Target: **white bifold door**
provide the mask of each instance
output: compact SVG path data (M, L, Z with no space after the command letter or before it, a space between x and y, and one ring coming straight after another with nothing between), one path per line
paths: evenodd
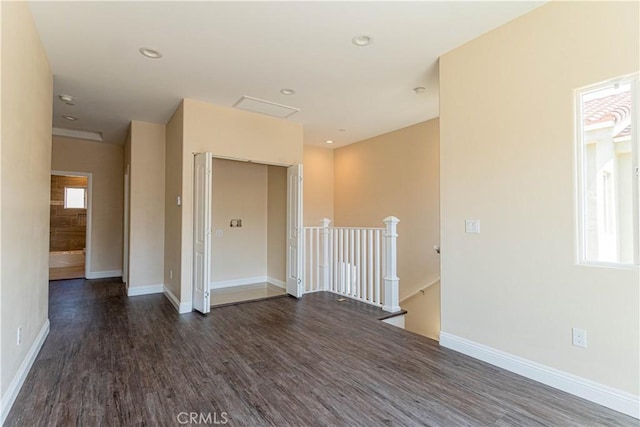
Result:
M211 272L211 220L212 198L212 153L197 153L194 157L194 219L193 228L194 232L193 241L193 309L202 313L210 313L210 296L209 287Z
M303 169L302 165L289 166L287 173L287 245L286 268L286 287L287 293L295 297L301 297L303 292L304 262L304 253L302 221L303 212L302 207Z

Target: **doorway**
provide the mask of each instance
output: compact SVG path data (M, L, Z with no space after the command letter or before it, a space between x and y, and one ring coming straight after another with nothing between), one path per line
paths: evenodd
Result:
M287 295L289 252L288 216L293 212L297 214L302 205L295 202L289 208L289 175L288 167L225 159L213 158L209 152L195 155L194 180L194 252L193 293L195 310L205 312L212 307ZM302 190L296 179L295 191Z
M51 176L50 213L49 280L77 279L86 277L89 270L89 260L91 212L91 173L52 171Z

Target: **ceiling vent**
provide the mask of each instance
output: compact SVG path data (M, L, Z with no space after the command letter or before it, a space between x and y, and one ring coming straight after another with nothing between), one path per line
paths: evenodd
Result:
M300 111L299 109L292 107L276 103L255 98L247 96L243 96L240 100L235 103L234 107L245 110L280 118L287 118Z

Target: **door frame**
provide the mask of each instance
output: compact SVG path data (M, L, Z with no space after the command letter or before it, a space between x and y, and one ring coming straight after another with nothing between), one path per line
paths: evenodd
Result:
M124 176L124 190L123 235L123 246L122 275L122 279L125 284L127 289L129 288L129 263L130 235L130 165L127 165Z
M280 163L246 159L224 156L220 156L210 151L212 162L216 159L236 161L246 163L254 163L269 166L278 166L288 170L291 167L296 165ZM190 312L194 311L194 283L193 279L195 270L193 261L195 257L195 247L193 238L192 237L191 250L191 264L189 268L191 269L191 281L190 285L191 293L191 301L186 303L190 305ZM302 227L304 226L303 222L303 201L304 193L302 192L302 196L299 205L299 211ZM195 217L196 213L194 208L191 217L193 233L195 231ZM287 203L289 203L289 181L287 178ZM193 200L191 202L193 205L195 198L195 188L192 184L192 194ZM288 259L289 248L287 243L285 250L285 259ZM303 260L302 264L304 265L304 243L301 246ZM195 184L195 173L191 174L192 183ZM210 226L213 227L213 216L210 222ZM212 195L210 202L212 206L214 200ZM304 289L304 283L302 283L299 288ZM197 153L193 152L194 161ZM285 266L285 274L287 271L288 266ZM300 188L302 190L304 181ZM213 173L210 178L213 179ZM212 234L214 230L210 230ZM210 184L213 188L213 183ZM210 295L210 299L211 302L211 293ZM184 199L181 201L184 203ZM304 281L304 277L301 279ZM302 166L301 162L299 165Z
M92 236L91 230L92 228L92 203L93 197L92 184L93 176L92 172L63 171L57 170L52 170L50 175L58 176L87 177L87 211L85 249L85 278L89 278L91 270Z

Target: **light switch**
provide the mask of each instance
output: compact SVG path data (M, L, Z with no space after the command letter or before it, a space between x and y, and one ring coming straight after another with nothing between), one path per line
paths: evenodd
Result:
M219 229L216 229L214 232L214 237L223 237L223 230Z
M480 220L474 219L470 220L465 220L465 232L467 233L471 233L476 234L480 233Z
M176 196L176 204L177 206L181 206L181 196Z

